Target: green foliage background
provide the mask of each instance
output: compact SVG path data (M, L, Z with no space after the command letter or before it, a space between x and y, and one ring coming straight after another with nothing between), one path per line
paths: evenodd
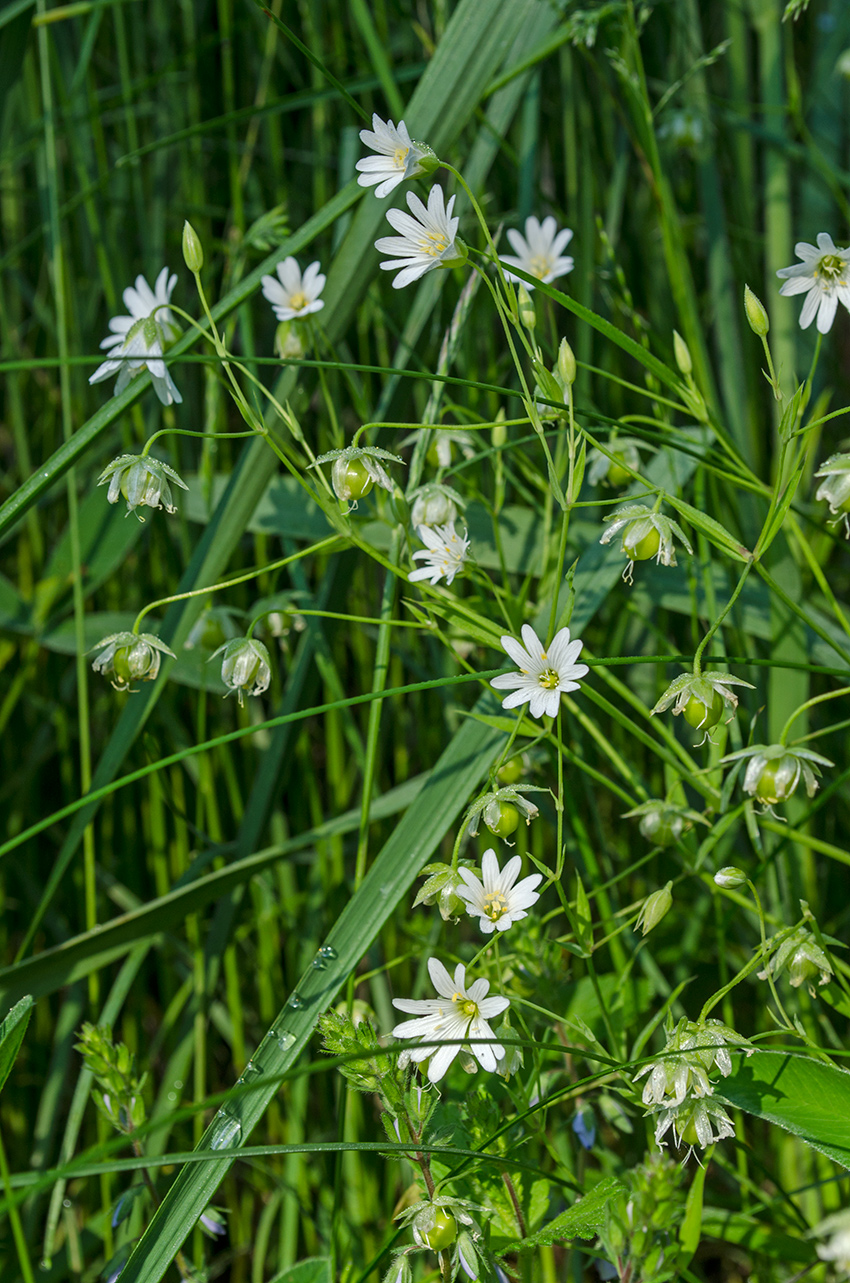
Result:
M119 399L88 383L108 319L137 273L153 280L163 263L180 274L175 301L201 315L182 261L179 236L188 217L206 247L205 288L232 351L288 404L316 454L337 445L365 421L474 426L521 413L516 374L483 289L460 315L447 361L437 368L465 275L442 272L396 294L376 267L387 207L353 182L363 122L335 82L368 114L403 116L425 141L461 170L492 226L518 226L533 212L574 228L575 270L556 284L572 304L538 294L538 337L551 363L566 335L579 361L576 419L597 440L618 424L656 449L646 473L673 496L718 521L752 551L776 468L778 412L740 302L745 281L767 305L770 340L786 393L813 360L813 331L800 332L796 299L780 299L774 273L794 260L794 241L848 236L848 78L837 68L850 43L850 11L839 0L813 0L793 21L775 0L578 5L547 0L10 3L0 12L0 1015L26 994L38 1001L0 1101L7 1162L3 1275L95 1278L123 1240L152 1224L122 1278L160 1277L188 1233L184 1251L196 1268L255 1282L330 1276L330 1265L286 1274L302 1257L332 1261L335 1278L378 1278L411 1165L390 1161L372 1099L353 1094L318 1058L316 1017L327 1004L353 994L369 1004L383 1033L395 1023L391 999L425 987L424 958L451 949L467 960L475 952L472 928L446 929L431 910L410 910L416 876L429 859L448 858L458 822L513 725L475 676L504 665L495 639L505 625L478 582L456 581L463 610L432 632L307 617L274 645L275 679L264 699L237 706L200 649L182 649L204 598L176 603L153 616L179 660L130 697L90 673L84 652L149 602L285 556L326 537L332 529L262 442L160 438L156 451L191 484L176 516L151 512L141 525L93 488L99 472L160 428L244 429L210 351L187 328L172 370L185 401L165 410L138 379ZM796 922L804 898L829 941L842 977L815 996L781 987L785 1010L840 1065L847 1038L847 701L826 703L794 723L834 763L814 800L796 796L781 818L755 821L739 791L721 798L720 756L749 742L772 742L802 701L839 688L849 667L848 556L842 529L814 502L813 467L841 446L841 416L814 427L798 492L776 539L712 643L710 653L756 687L744 693L737 719L698 750L671 716L647 714L727 601L741 564L689 525L696 556L639 568L633 590L620 584L620 551L599 548L612 491L585 486L569 538L567 565L576 562L571 624L594 659L624 659L594 667L582 692L566 703L565 888L575 903L579 877L589 896L594 944L531 920L506 963L527 997L562 1012L566 1023L534 1030L539 1080L560 1099L536 1115L510 1083L459 1080L446 1087L443 1143L499 1160L474 1165L470 1195L499 1202L498 1179L509 1160L529 1164L518 1176L530 1230L641 1160L650 1136L626 1076L601 1071L586 1025L609 1058L624 1066L657 1046L659 1013L692 1015L749 960L760 939L751 899L714 889L711 873L740 864L759 886L771 931ZM746 1109L736 1143L715 1149L683 1277L785 1279L817 1260L806 1231L847 1198L841 1167L849 1139L826 1116L793 1118L749 1080L774 1082L770 1063L727 1093ZM470 498L466 514L477 563L505 585L513 630L571 602L556 572L556 512L544 464L526 432L491 450L489 431L471 464L457 454L447 480ZM410 622L418 592L386 574L383 563L409 566L388 495L369 496L356 517L359 542L271 573L220 597L237 616L261 598L290 591L303 608ZM109 1217L140 1163L126 1146L106 1156L107 1131L72 1045L84 1019L109 1024L149 1072L145 1144L163 1206L138 1202L115 1230ZM328 271L321 338L305 363L273 360L274 317L258 292L260 277L290 253ZM713 827L651 849L622 812L684 780L681 799L712 810ZM838 411L848 400L850 322L842 311L823 346L807 419ZM537 1242L519 1267L528 1279L590 1278L590 1244ZM747 1037L776 1031L766 986L752 975L715 1012ZM713 437L665 399L678 384L671 331L687 340ZM246 1158L184 1163L224 1100ZM632 929L642 899L670 879L675 908L647 939ZM517 850L554 864L555 808L517 834ZM807 1060L792 1105L835 1095L841 1118L844 1084ZM569 1128L578 1100L597 1105L598 1143L586 1154ZM213 1247L192 1226L211 1198L227 1211L227 1238ZM265 402L256 401L299 469L308 461ZM554 787L552 744L542 747L532 779ZM372 442L395 451L404 433L380 428ZM481 244L463 195L461 235ZM501 1208L503 1242L524 1236ZM523 1116L506 1140L493 1139L505 1117ZM311 966L319 945L331 941L333 961Z

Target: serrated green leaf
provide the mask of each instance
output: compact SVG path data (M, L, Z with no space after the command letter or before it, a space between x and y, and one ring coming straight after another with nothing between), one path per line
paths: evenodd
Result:
M605 1223L607 1215L607 1206L611 1199L624 1192L624 1187L616 1178L606 1177L569 1208L532 1235L508 1245L504 1250L510 1252L523 1252L573 1239L588 1240L594 1238Z

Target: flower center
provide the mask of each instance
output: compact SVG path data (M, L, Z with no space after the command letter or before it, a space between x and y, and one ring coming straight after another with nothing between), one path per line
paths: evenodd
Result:
M438 257L447 250L449 243L447 236L441 232L428 232L421 240L419 246L421 252L432 257Z
M479 1012L477 1003L462 993L455 993L452 998L452 1001L462 1015L471 1020L478 1016Z
M401 169L405 169L407 158L409 154L409 148L402 147L398 147L393 156L392 163L394 168Z
M304 309L308 305L309 301L303 291L298 291L290 296L289 303L290 308L295 311L299 311Z
M484 900L484 911L485 915L495 922L508 911L507 900L503 893L499 892L492 892L485 895Z
M538 680L539 685L544 688L550 690L558 689L560 682L560 676L558 672L551 668L545 668L539 673Z
M843 279L847 266L843 258L837 255L826 255L819 260L815 270L815 276L822 276L828 278L830 284L844 283Z
M548 274L551 269L552 264L548 256L541 254L531 256L529 263L529 273L541 280Z

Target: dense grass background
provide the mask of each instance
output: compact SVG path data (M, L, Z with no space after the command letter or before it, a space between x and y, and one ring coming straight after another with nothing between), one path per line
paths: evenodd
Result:
M847 236L849 11L839 0L815 0L792 22L777 1L576 6L568 3L273 3L293 40L254 3L143 0L50 7L14 0L0 12L0 411L2 576L0 583L0 798L10 840L96 787L224 734L326 704L327 710L238 737L148 773L9 848L0 865L0 1014L25 993L38 1001L0 1105L0 1128L12 1178L100 1158L110 1129L97 1115L74 1043L83 1020L107 1022L148 1072L149 1158L190 1151L283 1007L378 854L398 871L392 900L346 929L328 985L369 1004L383 1033L394 1024L391 997L421 992L429 952L475 953L473 928L445 929L432 910L410 910L412 881L427 857L449 856L459 816L504 742L503 731L466 718L482 687L439 682L505 662L462 617L446 628L459 654L425 631L288 616L272 647L275 679L263 699L226 702L206 645L182 649L203 598L152 616L180 656L166 679L126 697L92 674L84 651L151 601L291 554L331 532L263 444L164 436L154 449L190 483L174 517L124 518L93 485L103 466L165 426L224 433L244 429L210 351L189 336L173 372L185 401L167 410L136 384L118 400L87 380L124 286L167 265L180 274L174 302L201 315L179 243L187 217L205 244L204 283L232 350L291 408L315 454L341 444L363 422L478 424L521 415L517 378L485 289L467 303L439 384L431 381L467 272L438 273L395 295L371 247L387 207L353 185L362 119L300 41L366 112L400 118L466 175L493 229L549 212L574 229L575 270L557 286L673 368L673 328L689 343L696 379L740 466L692 422L663 403L660 382L597 330L539 292L537 336L552 363L564 335L578 357L577 422L604 442L614 423L658 449L648 473L753 547L776 466L777 411L740 303L746 281L768 306L773 354L786 392L809 370L815 338L797 327L798 302L779 298L775 270L792 263L794 241ZM733 589L741 568L690 527L697 554L671 569L642 565L629 592L597 540L614 491L586 486L570 524L566 566L578 559L574 623L594 657L671 657L595 671L566 718L565 887L574 901L577 873L592 896L596 951L580 957L550 894L504 964L524 995L587 1023L617 1063L667 1001L690 1016L749 959L760 938L750 899L713 890L713 869L739 863L758 884L773 930L797 921L802 897L829 938L847 939L847 700L816 708L794 725L797 736L837 726L811 745L837 763L812 804L800 795L758 829L745 811L664 851L651 848L621 812L687 778L681 797L701 810L722 781L717 759L748 741L771 742L800 702L840 687L850 659L847 544L813 497L812 471L846 436L841 417L817 427L793 513L710 649L750 683L737 720L703 751L671 718L645 718ZM306 1257L328 1257L348 1281L378 1277L412 1167L333 1143L382 1140L373 1098L355 1095L319 1055L310 1010L291 1026L299 1041L242 1131L269 1150L233 1165L214 1197L228 1229L214 1245L194 1229L183 1250L195 1270L260 1283ZM825 1279L805 1230L847 1199L840 1167L780 1129L749 1116L712 1160L692 1279ZM573 1087L541 1124L534 1115L509 1137L541 1175L534 1215L564 1206L563 1181L584 1189L641 1161L649 1133L624 1077L583 1093L578 1081L599 1069L576 1052L545 1058L526 1088L474 1079L475 1120L461 1115L463 1076L446 1087L444 1125L460 1147L479 1147L495 1117L523 1111L532 1091ZM479 563L505 587L513 626L547 613L556 583L556 515L540 450L514 428L501 455L483 432L472 462L456 453L447 480L468 498L467 523ZM3 1277L91 1278L153 1215L146 1195L114 1230L110 1212L132 1175L108 1169L38 1186L13 1218L0 1223ZM286 591L300 607L408 622L418 594L356 545L310 557L217 596L239 630L259 599ZM258 291L259 276L289 252L330 272L313 363L272 362L275 321ZM817 997L783 987L783 1001L809 1041L841 1057L850 1006L836 983ZM842 311L820 355L808 418L841 408L850 396L850 318ZM748 1037L775 1029L766 986L751 976L715 1012ZM394 564L409 565L387 495L366 499L357 517L362 540ZM590 1243L542 1248L522 1266L528 1279L593 1278ZM631 929L640 902L671 879L675 908L646 941ZM175 1196L158 1239L181 1238L216 1187ZM548 803L516 847L554 864L555 809ZM504 621L480 581L456 581L456 596L500 632ZM425 772L460 743L439 785L397 833ZM596 1109L597 1142L586 1154L570 1127L578 1099ZM538 746L527 779L556 787L552 743ZM478 1174L466 1189L511 1220L498 1184ZM430 681L430 688L349 707L351 697ZM125 1277L158 1278L173 1250L130 1269ZM576 1045L576 1033L538 1026L536 1039ZM394 451L406 433L386 426L370 439ZM484 244L464 199L461 235ZM179 1164L153 1170L162 1197ZM306 455L286 437L287 457L304 469Z

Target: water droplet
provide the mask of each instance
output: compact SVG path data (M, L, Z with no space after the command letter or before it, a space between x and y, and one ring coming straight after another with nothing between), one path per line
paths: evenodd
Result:
M275 1034L276 1040L280 1050L285 1053L293 1046L296 1041L296 1036L290 1031L280 1031Z
M333 946L326 944L321 947L319 951L319 955L326 960L329 961L335 960L338 956L337 952Z
M242 1128L240 1120L234 1116L220 1111L213 1121L209 1145L210 1149L219 1149L231 1147L241 1141Z
M304 1001L297 992L293 992L290 996L287 1004L291 1009L296 1010L302 1009L304 1005Z
M378 893L380 896L385 898L389 893L389 888L386 886L381 886L378 891Z
M175 1102L178 1098L176 1092L172 1091L167 1094L167 1099L171 1102Z
M237 1082L237 1086L243 1086L257 1080L263 1073L261 1067L252 1061L249 1061Z
M39 1265L39 1269L44 1272L49 1272L52 1268L52 1259L45 1257L40 1261Z
M180 1090L183 1086L183 1080L178 1079L174 1081L174 1086L175 1090Z
M315 956L312 961L312 967L316 970L322 970L326 969L328 962L326 958L323 955L321 949Z
M63 1208L70 1208L72 1205L71 1200L66 1197L63 1201Z

